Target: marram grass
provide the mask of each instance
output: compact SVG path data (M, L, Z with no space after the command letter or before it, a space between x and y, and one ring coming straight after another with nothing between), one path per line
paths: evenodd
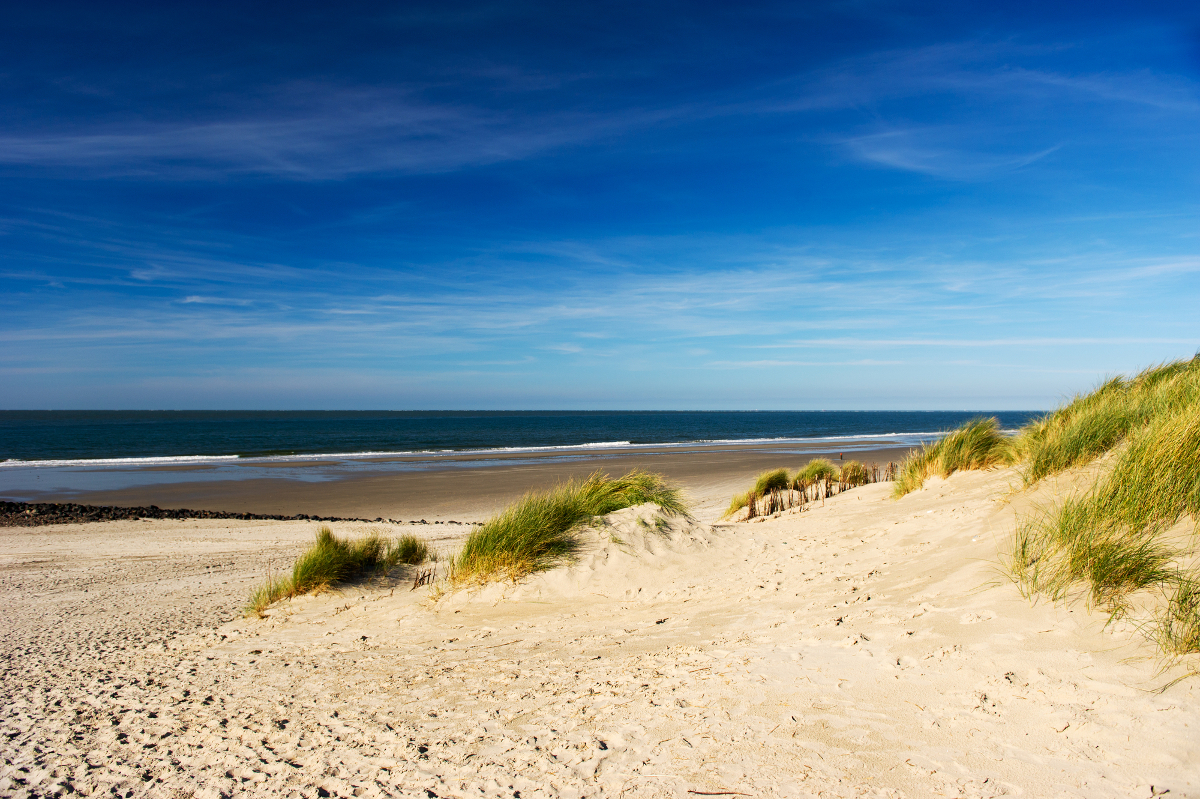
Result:
M796 488L801 488L805 486L824 481L837 481L839 477L839 472L837 468L830 460L823 458L816 458L809 461L796 475L793 482Z
M1091 393L1077 397L1056 411L1024 428L1014 443L1024 463L1024 477L1028 485L1072 467L1083 465L1108 452L1155 419L1196 405L1200 394L1200 361L1194 358L1190 361L1171 363L1148 369L1131 379L1113 378Z
M977 418L948 433L937 441L910 455L901 466L893 488L894 496L898 498L923 486L925 480L932 476L948 477L956 471L984 469L1012 463L1015 457L1012 441L999 430L998 421L994 418Z
M721 518L730 518L750 505L750 501L777 495L772 492L805 491L815 486L827 483L832 491L835 484L839 488L852 488L868 484L874 479L870 470L859 461L847 461L840 470L830 460L823 458L813 458L791 478L786 469L767 470L758 476L753 487L732 497L729 506ZM793 497L789 495L781 499L785 508L793 507ZM800 499L801 504L807 501L807 494L802 493Z
M840 473L840 481L849 486L855 487L864 485L870 482L870 474L864 464L856 460L852 460L844 463L841 468Z
M1043 594L1059 602L1081 594L1114 617L1129 615L1140 597L1158 596L1142 629L1168 655L1200 654L1200 571L1195 567L1200 513L1200 354L1191 359L1154 366L1131 378L1115 378L1025 426L1013 438L1002 433L995 419L976 418L906 458L895 478L894 494L897 498L920 488L930 476L949 477L953 472L1018 464L1026 486L1110 454L1112 458L1088 490L1018 520L1006 561L1013 577L1027 594ZM830 461L815 458L796 474L791 485L801 489L830 480L853 486L866 471L856 461L844 464L840 475ZM1189 545L1168 540L1167 534L1183 522L1193 527ZM755 496L754 490L735 496L726 515L731 517Z
M768 493L773 490L785 490L790 487L791 481L787 469L779 469L767 471L760 474L756 480L753 491L760 496Z
M747 506L752 495L761 497L776 489L780 491L790 489L792 481L786 469L782 468L763 472L758 476L752 489L734 495L727 510L721 518L728 518Z
M748 506L750 497L752 493L751 491L737 493L732 496L729 507L721 518L728 518L732 516L742 509Z
M517 580L534 573L552 568L571 558L577 551L576 529L591 519L624 508L653 502L670 514L687 513L679 491L658 475L636 470L614 479L597 472L582 481L568 481L543 492L531 492L496 515L471 533L452 565L451 582L457 585L480 584L497 580Z
M315 543L295 561L290 576L271 577L253 592L246 607L247 614L261 616L267 607L283 599L325 590L335 585L385 573L400 563L416 565L430 557L427 545L415 536L406 535L397 540L386 539L375 532L355 540L337 537L328 526L322 526L317 533Z
M1025 590L1064 600L1073 591L1084 590L1092 603L1118 616L1128 612L1134 595L1147 590L1161 593L1160 610L1150 623L1150 635L1165 653L1177 655L1200 651L1200 576L1184 566L1188 555L1164 540L1168 531L1187 518L1193 527L1200 516L1200 394L1187 386L1195 382L1195 372L1173 364L1136 377L1149 385L1143 391L1158 394L1144 420L1124 433L1111 465L1082 496L1072 497L1017 526L1008 562L1015 579ZM1101 391L1114 391L1111 380Z

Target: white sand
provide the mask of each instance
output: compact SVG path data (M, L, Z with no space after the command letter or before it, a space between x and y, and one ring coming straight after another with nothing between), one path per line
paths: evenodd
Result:
M717 526L674 520L663 530L650 507L621 511L592 532L580 562L517 586L448 595L431 608L426 589L366 587L285 604L264 621L235 619L238 606L271 557L281 567L312 537L312 523L130 522L0 531L5 627L0 793L16 797L71 792L162 796L240 794L459 796L695 796L704 791L758 796L1023 796L1134 797L1200 795L1200 682L1191 678L1157 694L1180 670L1161 673L1149 647L1130 628L1103 629L1104 617L1081 606L1030 605L999 572L997 558L1014 513L1004 501L1012 474L963 473L893 503L884 484L853 490L815 509L757 523ZM710 522L731 487L715 486L700 504Z

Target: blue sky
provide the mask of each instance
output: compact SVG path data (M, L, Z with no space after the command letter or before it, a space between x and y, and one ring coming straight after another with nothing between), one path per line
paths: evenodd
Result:
M1103 378L1200 350L1200 17L1193 4L648 3L490 3L469 4L29 5L8 8L0 39L0 408L946 408L1043 409Z

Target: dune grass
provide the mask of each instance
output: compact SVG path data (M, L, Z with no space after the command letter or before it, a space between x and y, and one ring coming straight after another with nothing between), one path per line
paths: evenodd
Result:
M398 562L408 565L418 565L430 559L431 555L430 549L425 541L412 534L404 534L396 541L396 554Z
M744 508L748 506L750 497L753 491L747 491L734 494L728 507L722 518L729 518Z
M730 518L759 498L774 497L773 502L781 502L784 509L792 507L795 498L790 495L782 496L771 492L787 492L791 490L802 492L799 499L801 506L809 500L808 489L825 484L830 493L842 488L852 488L868 484L878 477L861 462L852 460L845 463L840 470L833 462L824 458L813 458L790 479L787 470L782 468L763 472L758 476L753 487L747 491L735 494L722 518ZM825 497L826 493L818 491L818 496Z
M1027 595L1042 594L1058 601L1083 594L1091 605L1107 610L1113 618L1131 616L1137 606L1138 622L1165 654L1200 653L1200 569L1188 565L1198 554L1197 524L1200 520L1200 353L1194 358L1151 367L1131 378L1111 378L1089 394L1077 395L1057 410L1027 424L1015 437L1003 434L995 418L975 418L908 457L895 477L893 493L898 498L921 487L930 476L948 477L955 472L1019 464L1026 486L1107 455L1111 458L1088 489L1019 519L1006 558L1011 574ZM865 468L854 460L843 465L840 475L830 460L814 459L792 479L796 489L839 480L844 487L869 480ZM726 515L731 516L754 499L754 490L735 496ZM1193 528L1184 543L1166 534L1185 521Z
M971 420L909 456L901 466L892 493L898 498L921 487L930 476L948 477L956 471L982 469L1011 464L1015 460L1016 451L1010 438L1001 433L997 419L980 417Z
M1118 617L1128 612L1132 595L1150 589L1162 594L1166 602L1152 622L1152 637L1165 652L1179 655L1200 650L1200 577L1182 566L1187 554L1165 540L1164 534L1185 519L1200 520L1200 392L1190 395L1185 386L1192 377L1185 371L1170 368L1167 375L1152 375L1159 396L1153 402L1156 411L1139 426L1127 432L1112 464L1082 496L1072 497L1017 526L1008 564L1016 580L1027 590L1063 600L1075 589L1085 590L1091 602ZM1113 381L1101 389L1112 391Z
M762 495L768 493L773 490L785 490L790 487L791 481L788 470L781 468L764 472L757 477L753 490L757 494Z
M1104 454L1155 418L1194 406L1200 393L1200 360L1194 358L1189 361L1174 362L1150 368L1131 379L1113 378L1091 393L1076 397L1058 410L1027 426L1015 440L1015 447L1025 464L1024 476L1027 485L1067 469L1085 464Z
M870 474L865 465L855 459L844 463L841 468L840 473L840 481L848 486L855 487L867 484L870 480Z
M569 481L544 492L530 492L472 532L454 561L451 576L453 585L479 584L502 579L515 581L534 573L552 568L573 556L578 546L575 529L593 518L624 508L653 502L670 514L686 513L687 509L678 490L668 484L661 476L636 470L614 479L597 472L582 481Z
M337 537L328 526L323 526L317 531L315 543L295 561L290 575L268 578L266 582L254 590L246 607L247 614L261 616L267 607L280 600L304 594L321 592L334 585L383 574L401 563L418 564L429 558L428 546L415 536L406 535L398 540L386 539L376 531L356 540Z
M799 470L794 479L793 484L798 489L823 481L837 481L840 476L839 470L830 460L823 458L816 458L809 461L804 467Z

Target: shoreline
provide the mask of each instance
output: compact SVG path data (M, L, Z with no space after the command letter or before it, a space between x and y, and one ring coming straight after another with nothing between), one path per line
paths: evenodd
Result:
M173 509L280 516L310 516L367 519L412 519L482 521L521 494L599 470L615 474L637 469L660 473L696 497L739 492L763 470L784 466L794 469L815 457L836 457L839 452L866 463L901 462L913 446L877 447L869 438L840 441L840 449L765 444L560 451L546 453L454 454L436 459L379 459L375 469L365 471L324 460L300 466L273 464L261 475L256 468L228 465L205 467L189 464L83 472L64 469L60 477L76 483L101 478L117 486L97 489L15 490L3 481L14 473L0 474L0 499L29 502ZM416 460L422 468L407 468Z

